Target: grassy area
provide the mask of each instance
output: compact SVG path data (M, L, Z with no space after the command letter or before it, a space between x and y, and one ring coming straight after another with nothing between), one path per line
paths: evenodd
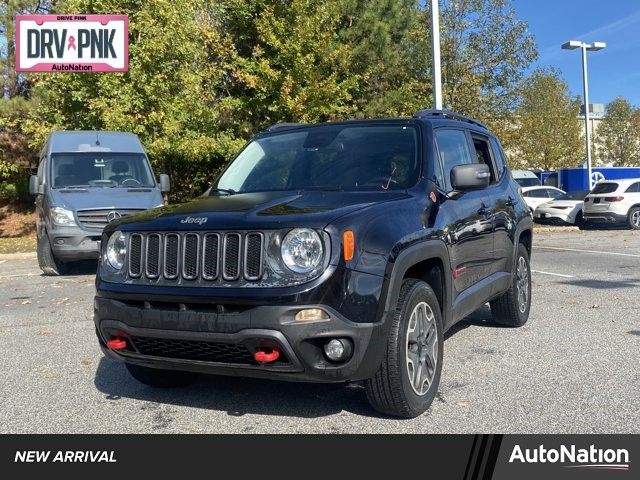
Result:
M0 254L13 253L17 253L36 252L36 240L35 235L30 235L28 236L18 237L0 238Z

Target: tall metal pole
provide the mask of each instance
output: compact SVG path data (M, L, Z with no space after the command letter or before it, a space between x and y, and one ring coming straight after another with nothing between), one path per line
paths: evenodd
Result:
M443 108L442 97L441 72L440 42L439 19L439 7L438 0L431 0L431 5L432 19L431 23L432 37L433 78L433 94L434 108L440 110Z
M588 182L588 188L590 191L593 187L592 180L592 167L591 146L589 122L590 117L589 112L588 76L587 63L587 48L589 45L583 42L581 48L582 56L583 78L584 105L585 125L586 152L587 158Z

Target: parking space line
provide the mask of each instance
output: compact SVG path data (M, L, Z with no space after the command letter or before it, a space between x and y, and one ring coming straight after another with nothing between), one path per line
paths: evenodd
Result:
M568 251L577 252L598 254L607 255L621 256L630 257L640 258L640 254L633 254L613 252L601 251L583 249L565 248L561 247L539 246L534 246L535 249L544 249L553 250Z
M563 274L548 272L535 270L531 270L532 273L536 273L541 274L555 276L565 278L575 278L575 276Z

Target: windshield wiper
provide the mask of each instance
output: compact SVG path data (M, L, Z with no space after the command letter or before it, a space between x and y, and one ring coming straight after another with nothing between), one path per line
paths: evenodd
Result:
M217 193L225 193L228 195L233 195L237 193L236 191L232 189L216 188L211 188L209 196L210 195L211 196L214 192Z

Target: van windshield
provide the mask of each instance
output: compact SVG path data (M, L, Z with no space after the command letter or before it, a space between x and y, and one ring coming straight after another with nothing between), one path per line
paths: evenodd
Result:
M416 127L404 124L355 125L333 125L304 128L258 138L250 143L220 176L211 193L223 191L238 193L288 190L372 190L383 191L409 188L417 183L420 169L418 158L418 137Z
M121 187L154 187L155 183L146 158L143 154L133 153L89 152L66 153L51 154L51 179L53 188Z

